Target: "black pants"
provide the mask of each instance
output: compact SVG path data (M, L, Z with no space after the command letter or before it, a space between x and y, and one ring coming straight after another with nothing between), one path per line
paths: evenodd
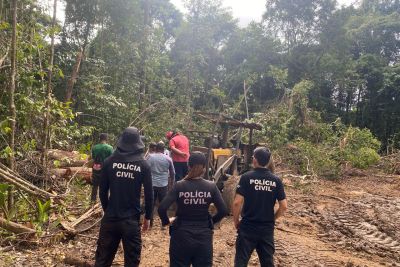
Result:
M244 230L239 229L237 238L236 243L236 252L234 266L237 267L243 267L247 266L250 258L255 248L258 255L261 267L274 267L273 255L275 251L274 244L273 230L267 231L255 231L247 232Z
M188 163L186 162L173 162L174 167L175 171L175 180L178 181L185 177L187 175L188 171Z
M206 226L200 226L192 224L184 224L177 226L174 223L170 228L170 232L171 236L170 241L170 247L169 251L170 255L170 267L188 267L192 264L193 267L207 267L212 266L213 252L213 230L208 227L207 228L208 222L203 224Z
M97 195L99 187L101 175L101 172L99 171L92 170L92 187L91 198L91 202L95 202L97 198Z
M132 218L133 219L125 219L117 221L108 221L103 219L100 229L99 238L97 242L97 248L95 258L96 258L95 267L106 267L111 266L118 248L121 238L124 251L124 266L129 267L134 267L139 266L140 260L142 242L141 241L141 233L139 223L137 220Z
M166 187L153 187L154 203L153 207L156 207L156 205L155 205L158 199L158 203L162 203L161 202L164 198L166 195L168 191L168 186L164 186ZM152 227L153 225L153 218L152 216L151 223L150 221ZM154 216L154 213L153 214Z

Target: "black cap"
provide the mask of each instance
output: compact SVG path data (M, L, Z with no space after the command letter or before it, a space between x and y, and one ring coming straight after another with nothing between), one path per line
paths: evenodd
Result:
M189 167L193 167L195 165L201 165L205 166L206 164L206 156L201 152L195 151L197 152L194 152L190 155L188 163Z
M117 143L117 147L122 150L126 152L135 152L139 150L143 150L144 148L144 144L142 141L141 137L137 128L135 127L129 127L124 130Z
M268 164L271 156L271 153L268 148L264 147L258 147L254 150L253 155L254 157L257 161L259 165L264 167L265 166Z

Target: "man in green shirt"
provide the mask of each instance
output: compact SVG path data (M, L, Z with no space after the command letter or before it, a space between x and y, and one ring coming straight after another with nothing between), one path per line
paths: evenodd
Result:
M113 147L108 144L107 143L108 139L108 135L105 133L101 133L100 136L100 143L95 145L92 149L91 156L92 161L93 159L92 176L92 186L91 201L92 203L96 202L97 194L99 186L101 174L102 166L106 158L108 158L113 152Z

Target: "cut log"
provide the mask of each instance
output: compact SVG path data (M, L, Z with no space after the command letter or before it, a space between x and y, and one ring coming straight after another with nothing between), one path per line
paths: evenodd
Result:
M224 184L223 193L222 191L222 196L224 200L229 212L231 213L232 211L232 206L236 191L237 185L239 181L240 177L235 175L233 175L229 177L229 178Z
M89 260L85 260L77 257L73 255L66 255L66 257L64 259L64 263L70 265L80 267L92 267L94 266L94 262Z
M55 149L49 149L48 152L48 158L54 160L61 160L64 158L78 159L79 157L79 152L75 151L67 151Z
M66 178L70 176L71 176L71 170L67 168L59 168L55 169L50 169L49 171L49 175L53 178Z
M91 168L83 167L70 167L68 168L67 168L69 176L77 176L84 180L88 183L91 183L92 171L92 169Z
M66 151L54 149L52 149L48 151L48 158L53 161L54 168L55 167L80 167L84 165L87 161L83 159L82 160L82 156L79 152L75 151Z
M0 218L0 227L14 233L19 234L30 234L32 235L36 233L37 232L33 229L27 227L20 224L15 223L7 220L1 217Z

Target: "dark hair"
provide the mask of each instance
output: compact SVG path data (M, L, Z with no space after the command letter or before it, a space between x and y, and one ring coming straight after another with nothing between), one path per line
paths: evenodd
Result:
M101 133L99 136L99 140L102 141L107 141L108 139L108 134L106 133Z
M149 149L151 150L155 150L156 148L156 143L154 142L150 142L149 145Z
M159 141L156 145L156 151L159 152L164 152L165 148L165 147L164 143L160 141L160 143Z
M190 155L188 163L189 167L189 171L187 175L184 179L188 180L202 176L203 176L206 170L206 162L207 164L206 156L202 153L198 151L194 152Z
M206 166L207 160L205 155L204 154L204 153L198 151L194 151L190 156L188 162L189 167L194 167L196 165L202 165L204 167Z
M253 155L254 157L257 161L260 166L265 167L266 167L269 162L271 157L271 153L268 148L264 147L258 147L254 150Z

